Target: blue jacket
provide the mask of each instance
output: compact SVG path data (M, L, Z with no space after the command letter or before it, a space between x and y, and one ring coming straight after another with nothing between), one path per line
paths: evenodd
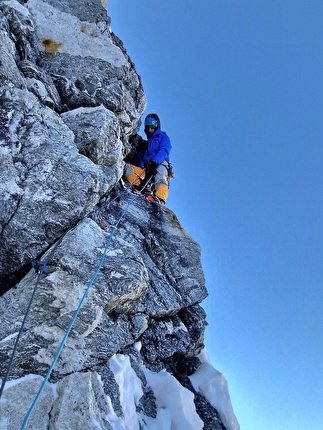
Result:
M138 154L138 166L146 166L149 160L153 161L159 165L165 160L169 161L169 154L172 147L169 138L166 133L158 129L157 129L151 138L148 138L148 145L146 151L142 154Z

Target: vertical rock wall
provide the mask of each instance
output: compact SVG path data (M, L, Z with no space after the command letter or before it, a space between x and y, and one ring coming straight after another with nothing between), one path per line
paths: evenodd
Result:
M146 102L140 79L120 40L110 32L108 15L100 0L1 0L0 7L0 284L2 295L0 299L0 376L4 378L32 292L37 288L14 358L0 404L0 428L19 429L86 291L86 297L48 382L29 420L27 428L48 429L78 428L95 429L224 429L223 417L188 379L202 365L198 355L202 351L206 316L200 304L207 295L198 245L181 226L175 215L167 209L133 196L121 181L125 157L132 149L128 139L137 133ZM33 259L47 262L46 272L39 277L31 266ZM121 213L125 215L115 231ZM229 423L228 429L239 428Z

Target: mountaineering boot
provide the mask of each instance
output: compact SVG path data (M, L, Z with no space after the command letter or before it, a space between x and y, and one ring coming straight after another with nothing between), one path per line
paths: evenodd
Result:
M149 194L145 196L146 199L151 202L155 202L154 196L150 194Z
M157 197L158 196L153 195L149 194L151 195L146 195L146 199L149 201L158 203L163 206L164 204L165 206L165 202L164 200Z
M164 206L165 204L165 200L164 200L160 198L155 195L154 196L155 201L159 203L160 205Z

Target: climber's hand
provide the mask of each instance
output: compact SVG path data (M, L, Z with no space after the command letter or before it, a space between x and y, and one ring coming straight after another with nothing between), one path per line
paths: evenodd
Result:
M147 178L149 178L157 173L157 169L158 165L157 163L151 160L149 160L147 165L146 168L146 172Z

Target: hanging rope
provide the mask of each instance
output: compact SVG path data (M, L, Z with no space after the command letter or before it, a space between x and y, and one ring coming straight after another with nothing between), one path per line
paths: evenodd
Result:
M50 367L34 400L31 406L26 415L22 425L21 430L25 429L29 419L42 393L54 367L58 359L65 344L69 334L80 311L84 301L88 293L96 278L99 273L104 261L109 247L116 230L121 221L124 217L133 201L140 195L136 193L133 198L130 199L122 213L117 221L113 227L111 232L106 243L104 251L100 260L99 264L86 289L77 308L58 349ZM152 178L152 175L144 185L140 192L144 190L150 182Z
M16 339L12 354L10 358L6 373L4 378L3 378L0 390L0 400L4 389L5 385L10 374L13 362L16 352L19 340L21 336L33 301L37 288L42 276L46 271L47 265L51 259L53 257L54 253L66 234L68 229L60 238L56 243L54 247L50 253L46 261L39 261L33 260L31 263L37 274L37 279L26 311L19 331Z

